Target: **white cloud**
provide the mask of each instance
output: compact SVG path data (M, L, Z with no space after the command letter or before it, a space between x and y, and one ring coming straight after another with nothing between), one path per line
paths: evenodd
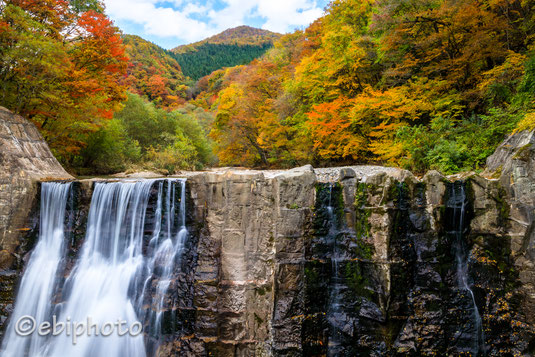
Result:
M189 3L185 5L183 10L183 14L187 16L193 14L206 14L211 9L207 6L203 6L198 4Z
M280 32L285 32L290 30L296 26L306 26L322 15L323 10L317 6L316 1L302 0L272 0L268 1L258 1L258 11L259 15L267 19L266 23L262 26L264 28Z
M170 7L158 6L156 0L105 0L107 13L112 19L129 21L142 26L145 33L149 35L153 35L161 37L175 37L182 40L189 41L193 41L211 34L209 27L206 23L193 19L188 16L195 10L183 11L177 11Z
M220 31L233 27L246 24L246 18L255 16L253 12L256 7L255 3L259 1L245 0L225 0L224 2L227 6L221 10L217 11L212 10L209 15L210 21Z
M127 21L141 27L144 34L165 38L176 38L178 42L192 42L200 40L229 28L245 24L256 25L269 30L283 33L291 31L296 27L300 27L308 25L322 14L323 10L318 4L318 0L220 0L225 6L218 10L214 9L213 0L194 1L176 0L105 0L106 11L111 18L117 21ZM247 23L254 19L254 23Z

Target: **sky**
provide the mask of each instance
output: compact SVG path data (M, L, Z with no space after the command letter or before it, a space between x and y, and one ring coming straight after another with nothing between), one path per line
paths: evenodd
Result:
M281 33L285 33L304 28L323 14L323 10L329 1L325 0L195 0L191 1L179 0L104 0L107 14L124 33L137 35L168 49L181 45L198 41L221 32L226 29L242 25L247 25Z

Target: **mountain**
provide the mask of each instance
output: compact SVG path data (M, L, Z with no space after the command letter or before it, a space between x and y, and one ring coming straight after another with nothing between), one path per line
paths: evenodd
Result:
M266 51L272 47L274 42L283 35L269 31L246 26L239 26L239 27L228 29L219 34L198 42L177 47L171 50L170 53L177 61L180 65L185 75L196 80L211 73L220 68L246 64L263 55Z
M228 29L218 34L201 41L186 45L179 46L171 50L173 53L180 54L194 51L204 44L231 45L247 45L260 46L267 43L271 44L283 35L269 31L248 26L239 26L234 28Z
M170 108L184 103L186 96L186 79L178 62L164 49L135 35L123 35L123 42L125 46L126 54L130 61L126 81L129 91L145 97L156 104L157 106Z

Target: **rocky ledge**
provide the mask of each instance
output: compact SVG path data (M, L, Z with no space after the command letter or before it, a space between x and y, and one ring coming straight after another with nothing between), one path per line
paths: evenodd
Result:
M514 355L531 353L533 337L533 260L527 248L532 246L532 218L520 214L508 180L503 177L514 171L501 170L500 178L486 178L475 174L463 176L467 205L467 222L462 232L466 246L466 269L482 322L483 344L474 348L474 334L473 303L466 291L458 287L458 269L451 230L458 213L449 204L457 177L446 177L432 171L419 180L406 170L363 166L323 169L307 166L287 171L222 170L187 174L194 219L201 227L192 274L195 318L187 340L179 334L169 340L182 339L180 353L227 355L326 355L338 351L335 355L458 355L484 349L488 355ZM533 206L524 206L524 212L533 212ZM333 302L333 290L338 299Z

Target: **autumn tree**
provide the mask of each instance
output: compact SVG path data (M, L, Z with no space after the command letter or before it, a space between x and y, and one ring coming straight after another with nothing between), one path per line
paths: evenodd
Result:
M507 55L506 38L510 27L506 20L495 13L490 5L473 0L464 1L444 0L409 1L409 4L386 0L379 3L380 9L374 20L374 25L381 35L382 50L388 55L388 59L392 64L386 74L387 78L394 83L402 83L416 76L446 80L455 89L470 98L471 92L481 80L482 73L502 63Z
M238 82L221 91L220 101L213 130L210 135L214 140L218 149L219 157L222 164L229 164L249 166L262 164L267 166L268 162L267 154L258 141L259 135L258 118L256 115L260 114L254 105L263 104L263 101L255 102L246 90L247 84Z
M180 66L169 52L158 46L137 36L131 35L123 35L123 40L125 47L125 53L130 61L127 70L128 75L123 81L130 92L143 96L161 108L172 110L185 103L188 96L188 87L190 84L183 74Z
M351 97L362 91L365 85L379 82L380 66L376 65L377 55L374 42L366 32L371 18L373 1L359 1L355 0L345 1L337 0L330 3L327 15L308 29L305 33L308 43L316 43L317 49L304 56L296 68L295 85L304 101L312 104L331 100L340 96Z
M306 29L282 36L262 58L248 65L217 71L199 81L195 87L193 104L217 115L209 133L216 143L216 150L221 164L232 165L285 167L307 163L326 165L346 163L373 163L401 166L418 171L433 168L449 173L460 170L480 168L491 151L523 117L521 128L533 128L535 73L533 4L529 1L513 0L403 0L334 0L327 6L325 14Z
M33 121L41 131L53 150L63 162L68 164L72 158L83 146L86 135L97 130L105 120L109 120L125 98L124 88L119 82L125 73L127 60L118 30L102 12L102 5L94 1L68 3L61 0L34 1L30 0L10 0L1 3L0 28L0 92L1 104Z

